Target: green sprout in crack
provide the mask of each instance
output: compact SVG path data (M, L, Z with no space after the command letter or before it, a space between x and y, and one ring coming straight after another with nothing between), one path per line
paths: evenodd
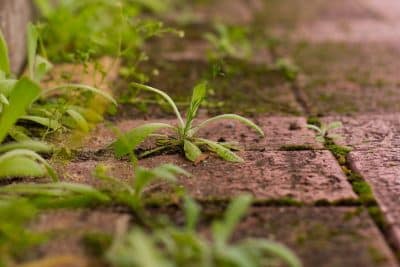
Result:
M309 124L308 123L307 128L314 130L316 133L316 140L322 143L326 143L326 142L331 140L332 141L338 140L342 138L340 135L336 134L332 134L331 131L342 128L344 126L343 125L340 121L336 121L328 124L323 124L319 127L315 125Z
M283 263L291 267L302 267L301 261L290 250L281 244L263 239L247 238L235 242L231 242L232 235L238 224L244 216L252 200L250 196L242 196L233 200L222 218L213 222L211 226L211 238L207 239L196 231L200 214L200 208L197 203L187 197L185 201L184 209L186 220L186 225L179 227L169 224L164 227L145 232L138 227L128 232L127 229L120 228L110 248L106 254L106 258L114 267L147 267L151 266L164 267L174 266L179 267L189 266L196 267L209 267L213 266L226 267L246 267L279 266Z
M151 188L151 184L157 181L164 181L168 183L175 183L177 175L191 176L188 172L172 164L164 164L154 168L150 169L138 166L136 163L133 163L134 167L134 175L126 181L119 177L117 178L110 176L108 173L107 167L103 165L98 165L94 172L94 176L102 181L109 186L107 189L114 198L118 201L127 204L135 210L137 210L143 206L143 195L147 193Z
M237 162L243 162L243 159L230 150L236 148L230 143L221 143L198 137L197 136L197 131L209 124L209 123L224 119L237 120L242 123L249 126L262 136L264 136L263 130L258 126L248 119L235 114L225 114L212 117L194 125L194 121L196 117L199 108L206 96L207 82L202 82L194 87L190 105L187 111L185 121L182 117L181 114L173 100L167 94L160 90L145 85L134 83L133 85L143 90L153 92L164 98L174 111L178 121L178 126L174 126L166 123L151 123L140 126L122 135L114 144L114 150L117 157L121 157L127 155L146 139L151 136L156 137L158 146L157 148L142 153L139 157L142 157L168 150L174 150L179 149L184 152L187 159L193 162L197 162L203 158L203 151L205 150L213 152L226 161ZM153 134L157 131L164 128L171 129L175 132L175 136L170 136L162 134Z

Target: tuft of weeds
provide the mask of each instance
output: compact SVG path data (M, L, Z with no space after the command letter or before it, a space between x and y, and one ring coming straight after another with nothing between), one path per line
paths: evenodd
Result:
M142 153L139 157L143 157L166 150L170 150L181 149L184 153L186 158L193 162L198 162L204 160L203 150L214 152L220 157L225 160L233 162L243 162L243 159L230 150L238 150L237 146L231 143L221 143L202 138L196 136L197 131L212 122L225 119L237 120L253 129L262 136L264 136L263 130L251 121L241 116L234 114L225 114L216 116L199 123L194 126L193 123L196 117L199 108L205 98L207 87L207 82L202 82L195 86L189 107L186 114L186 120L183 119L174 101L165 93L157 89L145 85L134 83L134 85L143 90L152 92L164 98L174 111L178 121L178 126L162 123L151 123L140 126L122 135L114 144L114 149L116 156L120 157L128 154L147 138L151 136L156 137L158 146L157 148ZM157 130L164 129L171 129L175 132L175 136L171 136L160 134L154 134Z
M335 140L341 139L341 136L336 134L332 134L331 131L342 128L343 124L338 121L337 121L327 124L320 124L320 126L319 126L312 124L307 124L307 128L311 129L315 131L317 135L316 140L322 143L334 143Z
M252 200L250 196L242 196L233 200L228 207L222 219L216 220L212 223L210 241L196 232L200 212L200 208L191 198L186 198L184 208L186 223L182 228L170 225L147 232L137 228L128 232L124 231L118 233L106 254L106 259L115 267L135 266L141 267L150 266L190 266L203 267L208 266L235 267L275 265L280 262L292 267L298 267L302 266L301 262L289 249L282 245L268 240L251 238L231 243L230 240L237 225L245 214Z
M172 164L164 164L154 168L150 169L138 166L135 160L133 160L134 170L134 175L125 182L122 178L116 178L108 175L108 171L106 166L102 165L97 166L94 172L94 176L104 182L107 187L105 190L107 190L109 195L113 197L117 202L125 204L137 211L141 209L144 205L143 195L151 188L150 185L157 181L165 181L172 184L176 182L176 176L180 175L191 176L188 172Z
M229 26L222 24L215 24L215 33L205 33L204 38L213 46L213 51L210 52L210 56L212 59L229 57L236 58L249 58L252 54L252 47L251 43L249 39L249 34L247 29L241 26Z

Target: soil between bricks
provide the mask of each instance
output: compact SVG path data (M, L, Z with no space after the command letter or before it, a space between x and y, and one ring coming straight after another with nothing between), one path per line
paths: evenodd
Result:
M336 161L329 151L270 151L266 152L243 152L237 153L244 158L245 163L241 164L227 162L212 156L196 166L179 155L165 155L143 159L139 162L142 167L155 167L164 163L173 163L183 168L192 174L193 178L180 178L179 183L192 195L199 199L205 200L210 199L227 199L245 193L250 193L258 200L276 200L288 198L307 203L314 203L318 201L325 201L334 202L344 200L353 200L357 198L350 186ZM133 175L130 163L116 160L107 160L105 161L94 161L72 162L58 170L64 174L62 180L86 183L98 186L98 181L90 175L96 164L105 164L109 166L111 174L115 175L125 180ZM169 190L161 186L162 190Z
M380 208L384 214L387 222L389 224L390 236L395 245L400 249L400 180L399 178L400 168L399 164L400 160L400 148L379 148L365 151L354 151L349 154L349 161L353 169L362 175L371 186Z
M248 214L235 231L233 238L233 242L247 237L266 238L272 239L283 243L296 251L306 267L322 266L326 267L359 266L367 267L378 266L392 267L397 266L394 258L376 227L366 213L356 208L312 207L295 208L291 207L254 207L249 210ZM129 215L111 211L82 211L49 212L43 215L31 226L35 229L51 232L56 238L43 246L35 253L48 256L70 254L89 257L81 240L86 232L93 233L103 233L114 234L117 222L123 220L127 222ZM223 210L205 206L202 212L208 216L201 218L199 231L208 237L210 221ZM166 215L179 225L183 223L182 214L174 209L167 209L160 212ZM131 219L130 225L134 226L135 222ZM160 210L152 210L159 215Z

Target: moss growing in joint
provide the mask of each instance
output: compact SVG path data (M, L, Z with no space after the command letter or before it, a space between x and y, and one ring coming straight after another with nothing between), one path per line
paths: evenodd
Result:
M113 239L112 235L106 233L100 232L89 232L84 235L82 239L82 242L87 252L94 256L100 256L104 255L105 251L109 248L111 244Z
M310 150L314 150L314 148L312 146L308 145L284 145L280 147L279 150L284 151L299 151Z

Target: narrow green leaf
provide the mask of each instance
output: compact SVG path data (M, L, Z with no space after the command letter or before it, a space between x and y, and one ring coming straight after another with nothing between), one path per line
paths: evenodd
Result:
M0 104L5 105L9 105L9 101L8 100L4 95L0 93ZM1 114L1 110L0 112Z
M28 52L28 66L30 78L36 81L35 76L35 69L36 61L35 63L37 49L39 34L37 27L31 23L29 23L28 26L27 38L27 42L28 48L27 46Z
M216 222L212 228L214 237L216 241L223 244L227 242L234 230L236 226L240 221L245 214L252 201L252 197L248 195L243 195L236 198L232 201L228 207L227 211L225 213L223 221Z
M0 153L2 153L17 149L26 149L31 150L36 152L47 153L51 152L53 150L53 146L50 145L43 142L31 140L26 140L28 141L14 142L5 144L0 146Z
M5 39L3 34L1 30L0 31L0 72L6 73L5 74L6 77L10 75L11 70L10 69L10 64L9 60L8 47Z
M189 108L187 112L186 117L185 132L187 132L191 127L193 119L195 118L198 110L206 95L207 86L207 82L204 81L195 86L193 90L191 101Z
M195 161L202 155L202 151L193 143L188 140L185 139L184 142L184 150L186 158L193 162L197 162Z
M306 127L313 130L318 133L321 133L322 131L320 127L310 124L306 124L308 125Z
M227 148L222 145L221 145L216 142L210 140L204 139L199 139L195 139L203 143L205 143L210 149L210 150L214 152L218 155L223 159L227 161L234 162L236 162L241 163L245 161L240 157Z
M38 82L42 80L45 75L53 68L53 66L47 59L37 55L35 61L34 80Z
M143 90L152 92L157 94L163 97L172 108L179 122L180 127L184 128L185 126L185 124L179 111L176 105L172 99L167 94L160 90L152 87L137 83L133 82L132 85L138 88Z
M184 199L184 209L186 221L186 229L190 231L194 231L197 225L200 214L201 208L191 197L187 196Z
M117 101L111 96L100 89L91 86L79 84L64 84L66 85L61 85L53 88L47 89L43 91L42 95L45 96L49 93L53 91L63 90L70 89L80 89L85 91L89 91L93 93L101 96L108 100L114 104L117 105Z
M61 128L61 124L57 121L49 118L37 116L33 116L25 115L26 116L22 116L18 119L23 120L25 120L33 122L39 124L48 128L54 130Z
M18 119L20 116L24 115L26 108L36 99L40 92L40 88L33 82L26 78L21 78L23 79L19 80L10 94L9 99L9 105L5 106L0 118L0 143L2 143L8 132Z
M43 166L34 160L23 156L18 156L16 157L8 158L0 161L0 178L24 177L44 177L47 172L44 166Z
M206 120L201 123L193 129L192 134L193 134L199 130L199 129L212 122L219 120L223 120L227 119L232 120L237 120L246 125L254 129L258 133L262 136L264 136L264 133L262 129L253 122L250 120L241 116L234 114L222 114L224 115L219 115L212 118Z
M271 255L276 257L283 261L284 262L290 267L301 267L303 266L300 260L290 249L285 246L278 243L265 240L257 239L249 239L251 240L246 241L243 245L252 249L256 248L261 250L267 254L267 255Z
M86 120L81 114L73 109L67 109L66 113L72 118L80 129L85 132L89 132L90 129L89 128L88 122Z
M138 127L122 135L118 139L114 144L114 151L117 157L121 157L130 153L141 143L150 135L156 131L165 128L175 128L169 124L159 123L150 123Z
M12 158L19 157L25 157L36 161L40 163L46 169L48 174L53 180L53 181L57 181L58 180L58 176L52 167L48 164L46 160L41 157L40 155L35 152L31 150L25 149L14 149L14 150L7 152L4 154L0 155L0 162L6 161Z
M342 122L338 121L336 121L331 123L327 126L327 130L332 130L342 128L343 126Z
M1 80L0 78L0 93L4 94L5 96L9 96L9 95L18 81L13 79L5 79Z

